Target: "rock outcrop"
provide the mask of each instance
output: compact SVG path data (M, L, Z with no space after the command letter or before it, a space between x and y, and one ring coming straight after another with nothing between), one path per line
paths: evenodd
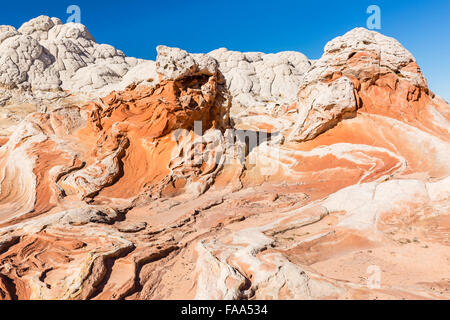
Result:
M73 23L64 24L57 18L52 18L45 16L40 16L25 23L18 29L11 26L0 26L0 107L0 136L6 136L11 134L10 127L19 122L30 112L52 110L65 106L85 103L87 99L106 94L114 90L123 90L128 85L133 82L150 84L156 82L157 76L155 62L125 56L123 52L109 45L97 43L84 25Z
M134 67L147 62L141 60L127 57L120 51L109 45L103 44L97 44L85 26L75 23L62 24L59 19L40 16L25 23L17 30L10 26L1 26L0 47L1 76L0 82L4 87L11 88L32 89L38 91L48 91L67 90L71 92L89 92L121 82L124 77L133 77L127 73L137 73L139 69ZM152 66L147 64L139 67L140 69L144 68L152 73Z
M20 125L0 151L4 162L2 168L5 178L2 184L2 193L11 195L2 202L3 222L29 214L37 215L57 205L58 199L73 196L82 200L91 199L105 191L105 197L133 200L146 192L158 198L169 184L183 184L188 189L206 189L212 178L221 168L221 158L216 162L216 158L225 157L224 138L223 133L228 126L229 98L224 86L218 83L219 72L214 60L206 56L200 57L198 61L183 50L160 47L161 57L157 64L161 79L155 86L131 86L121 92L113 92L105 97L82 107L66 107L47 113L35 113L28 116ZM199 143L190 131L194 129L195 121L202 130L198 133L203 139ZM24 209L11 212L10 208L17 207L22 203ZM186 157L197 147L201 152L194 152L193 159ZM176 66L178 74L173 74L168 70ZM204 61L213 63L207 68L203 68ZM188 160L194 166L190 172ZM7 174L18 171L18 176ZM15 178L23 183L14 183ZM199 160L201 167L195 168ZM208 153L203 154L203 146ZM27 194L28 200L22 199ZM189 63L182 64L186 59ZM198 155L201 159L194 159Z
M321 58L313 62L297 51L274 54L232 52L222 48L206 54L192 54L177 48L158 46L156 62L129 58L110 46L97 44L83 25L62 23L55 18L37 17L17 30L6 25L0 28L0 79L5 113L20 109L15 127L6 122L0 146L0 299L399 299L449 299L450 191L450 105L430 91L413 56L394 39L359 27L328 43ZM49 107L39 109L34 103L45 100Z

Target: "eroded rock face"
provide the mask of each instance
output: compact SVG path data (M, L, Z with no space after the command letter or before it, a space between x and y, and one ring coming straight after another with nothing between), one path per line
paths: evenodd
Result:
M26 118L2 149L4 164L2 168L6 177L2 184L2 193L11 195L2 202L4 221L18 218L31 212L35 215L41 213L39 198L45 198L45 210L57 205L58 199L74 195L80 199L92 198L111 186L111 192L106 190L108 197L123 198L132 201L144 192L156 193L157 197L170 184L177 183L179 177L188 186L192 179L203 190L210 181L208 177L221 168L211 161L211 167L193 168L194 171L178 176L176 166L188 170L182 158L178 160L175 154L177 143L170 134L184 130L188 136L197 121L206 134L204 143L209 144L208 137L214 138L219 132L217 147L222 147L223 131L228 127L228 97L226 91L221 91L217 82L218 68L211 68L206 75L200 64L195 63L187 66L175 77L167 77L161 72L161 81L154 87L149 86L131 87L122 92L114 92L103 98L84 106L58 109L47 114L35 113ZM24 180L15 186L13 181L18 176L8 176L8 173L19 171ZM18 206L21 201L24 205L22 211L9 212L11 207ZM29 194L28 202L12 195L17 191L19 197ZM168 66L163 57L158 63L160 69ZM180 133L179 140L191 138ZM183 152L189 152L190 146L184 145ZM180 49L172 49L175 58ZM28 165L20 170L20 163ZM216 150L210 149L212 158ZM121 182L128 191L123 192ZM32 188L27 193L23 188ZM205 170L206 177L200 177Z
M299 115L290 138L299 141L314 138L328 128L333 126L343 117L347 114L354 113L359 106L368 108L375 104L376 108L371 108L371 112L395 114L397 118L403 116L402 107L392 108L390 104L394 101L400 106L410 106L416 109L420 109L426 104L432 104L433 94L429 95L426 82L413 56L394 39L379 34L362 28L357 28L331 41L326 45L324 55L311 68L301 80L298 105ZM326 115L320 115L321 110L326 110ZM309 122L316 124L312 128Z
M298 101L298 118L290 137L300 141L309 140L314 138L321 133L334 126L344 118L350 116L355 115L357 109L357 105L354 86L350 79L345 77L341 77L333 82L319 82L301 89Z
M78 81L76 74L69 75L57 68L58 62L44 59L53 54L48 43L71 41L97 58L81 67L102 71L105 88L130 81L124 90L116 90L103 97L28 115L0 145L0 299L336 299L449 298L450 160L450 106L430 91L412 55L395 40L359 27L328 43L320 60L310 61L300 53L289 52L276 54L240 53L219 49L207 54L191 54L177 48L158 46L156 63L139 61L129 70L127 58L114 49L97 44L82 25L62 24L54 18L40 17L23 25L18 31L10 27L1 27L0 39L16 39L5 45L11 57L16 55L29 74L23 82L18 73L7 79L18 87L38 86L38 77L55 75L55 90ZM154 81L132 81L134 69L142 80L155 71ZM112 65L124 67L118 77L108 77ZM20 58L34 56L32 64Z

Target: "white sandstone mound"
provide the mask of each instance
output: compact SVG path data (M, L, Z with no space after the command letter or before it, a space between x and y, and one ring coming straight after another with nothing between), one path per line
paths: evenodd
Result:
M244 106L252 107L264 105L271 102L280 103L293 103L296 98L301 77L309 70L311 63L302 53L298 52L289 51L272 54L266 54L259 52L249 52L243 53L235 51L229 51L224 48L211 51L209 55L215 58L219 63L220 69L227 81L227 85L236 102Z
M125 56L123 52L109 45L97 43L83 24L69 23L64 24L58 19L45 16L40 16L23 24L18 30L10 26L0 26L0 84L4 87L12 89L16 88L37 91L51 91L66 90L72 93L82 92L87 93L100 91L104 92L115 89L114 84L119 90L124 81L142 81L151 78L156 79L155 63ZM136 68L139 64L143 68Z

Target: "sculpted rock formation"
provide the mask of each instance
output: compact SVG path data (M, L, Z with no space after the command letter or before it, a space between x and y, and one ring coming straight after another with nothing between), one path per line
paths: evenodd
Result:
M250 52L244 53L233 51L229 51L223 48L211 52L208 54L217 60L221 71L224 75L226 79L228 88L233 98L233 104L231 110L231 115L237 125L242 124L243 126L256 120L253 114L255 112L261 113L256 119L267 113L269 116L273 110L283 105L290 105L296 101L299 86L302 76L310 67L311 63L302 53L296 52L282 52L275 54L265 54L257 52Z
M95 90L121 81L137 65L146 61L127 57L120 51L107 44L97 44L85 26L74 23L62 24L59 19L40 16L25 23L17 30L10 26L1 26L0 47L1 75L0 83L7 88L13 88L32 89L42 91L49 91L62 89L74 92Z
M219 49L207 54L191 54L180 49L158 46L156 62L128 58L114 48L96 43L83 25L61 23L55 18L37 17L17 30L6 25L0 28L1 79L6 113L16 108L25 119L15 126L6 122L0 146L0 299L385 299L450 299L449 239L450 225L450 105L430 91L414 57L395 40L359 27L328 43L320 60L311 61L299 52L284 52L276 54L242 53ZM24 108L24 100L32 107L39 99L49 104L47 109ZM53 100L49 94L53 92L63 100Z
M186 184L187 189L204 189L211 176L222 168L215 160L217 150L207 147L213 142L224 152L221 133L228 125L228 95L217 81L218 71L216 64L212 63L210 68L202 68L202 62L215 62L206 56L201 57L198 63L187 53L178 49L159 47L162 57L157 69L161 72L161 81L154 86L131 86L122 92L113 92L105 97L82 107L66 107L47 113L35 113L28 116L1 149L4 175L2 193L10 195L2 202L4 221L15 219L32 212L34 216L57 205L58 199L72 196L84 200L98 196L105 187L105 197L123 198L131 201L144 192L155 193L157 198L169 183ZM197 148L195 140L187 146L189 137L179 131L194 129L195 120L205 131L205 137L202 142L208 151L203 157L201 167L193 168L191 173L183 157L177 159L177 142L183 142L183 153L189 153L191 148ZM172 66L179 66L183 59L190 61L175 76L168 70ZM22 202L24 209L11 211L10 207L16 207ZM168 64L164 59L164 54L174 59ZM175 141L169 133L180 132ZM11 172L19 172L20 177L7 175ZM26 201L20 201L26 194L30 198ZM23 183L15 184L17 177ZM42 163L42 168L37 168Z
M8 110L0 112L0 135L10 135L8 128L25 117L23 110L27 108L29 112L50 110L63 106L85 102L88 97L94 97L118 89L123 89L133 81L138 82L150 83L157 79L156 66L154 62L124 56L122 52L109 45L103 44L97 44L85 26L75 23L68 23L64 24L57 18L52 18L45 16L40 16L25 23L17 30L11 26L0 26L0 105Z

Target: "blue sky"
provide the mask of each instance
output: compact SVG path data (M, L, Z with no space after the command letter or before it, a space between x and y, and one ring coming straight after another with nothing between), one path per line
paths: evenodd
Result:
M3 1L0 13L0 24L8 24L18 27L25 21L42 14L59 17L64 23L70 15L65 12L68 6L74 4L81 8L81 23L87 26L97 42L110 44L124 51L126 55L155 60L155 47L160 44L179 47L191 52L207 52L220 47L241 51L249 51L276 52L286 50L300 51L313 60L321 56L325 44L334 37L341 35L355 27L365 26L368 15L365 11L369 5L376 4L381 8L381 33L396 38L414 55L428 80L428 84L433 91L450 101L450 0L439 0L417 1L412 0L382 1L370 0L338 1L238 0L201 0L95 1L72 0L68 1L21 1Z

